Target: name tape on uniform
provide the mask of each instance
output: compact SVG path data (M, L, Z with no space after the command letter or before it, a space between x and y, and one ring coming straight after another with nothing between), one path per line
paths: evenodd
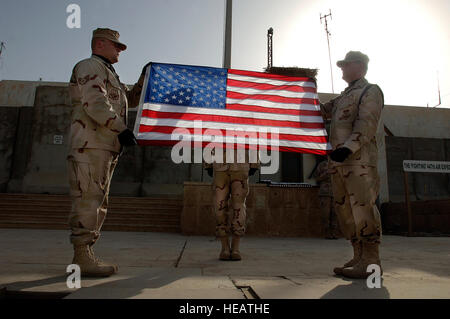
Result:
M450 173L450 162L427 161L404 160L403 163L403 170L406 172L416 172L437 173Z

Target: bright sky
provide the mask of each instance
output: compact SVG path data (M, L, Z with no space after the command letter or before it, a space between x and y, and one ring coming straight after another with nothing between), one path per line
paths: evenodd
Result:
M233 0L232 68L261 71L267 65L267 28L274 27L274 65L319 68L318 85L319 92L331 92L331 84L327 44L324 25L320 23L320 14L333 13L329 22L331 53L335 93L347 87L336 64L350 50L359 50L367 54L370 60L367 78L370 82L379 84L384 91L386 104L421 106L435 106L438 102L438 78L442 100L442 107L450 108L450 27L450 0L276 0ZM132 84L136 81L143 65L150 61L222 67L225 0L70 0L0 0L0 39L6 46L0 58L0 80L21 80L68 81L73 65L78 61L90 55L90 42L92 30L98 27L109 27L120 31L122 41L128 45L128 50L122 53L116 68L123 82ZM67 5L77 3L81 9L81 29L70 29L66 27Z

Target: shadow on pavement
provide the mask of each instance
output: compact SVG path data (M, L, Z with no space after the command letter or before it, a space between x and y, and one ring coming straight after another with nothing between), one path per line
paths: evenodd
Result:
M322 296L321 299L390 299L390 294L387 288L383 286L383 279L381 279L381 288L368 288L367 284L365 279L350 279L344 278L342 279L351 283L347 285L341 285L337 286Z
M157 289L168 285L187 276L186 272L181 271L177 271L177 269L151 269L131 278L115 280L83 288L83 278L82 278L81 283L82 287L68 297L71 298L78 298L82 299L87 298L92 299L102 298L125 299L134 297L142 293L143 289ZM85 279L95 279L86 277Z

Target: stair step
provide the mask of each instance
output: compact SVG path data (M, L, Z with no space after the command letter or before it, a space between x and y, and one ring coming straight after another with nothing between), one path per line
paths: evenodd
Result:
M161 218L149 218L145 216L138 218L131 218L121 215L123 216L107 216L105 223L112 222L127 224L134 224L138 222L156 223L169 224L174 224L178 225L180 222L180 218L175 217L169 218L165 217ZM5 221L25 222L30 221L46 221L51 222L55 221L62 222L68 222L68 215L58 216L24 215L19 216L9 215L0 215L0 222Z
M4 210L0 209L0 216L25 216L23 215L30 216L60 216L67 215L70 213L70 209L68 210L58 210L60 211L52 210L33 210L35 211L16 209L10 209Z
M4 214L0 214L0 221L10 221L8 220L15 221L20 221L25 220L23 221L32 220L66 220L66 222L69 215L68 214L64 215L52 215L48 216L40 215L18 215Z
M20 200L20 201L8 199L0 199L0 207L15 207L19 206L26 207L71 207L72 204L71 201L47 201L46 199L36 200ZM162 202L146 201L132 202L125 202L109 201L109 207L128 208L132 207L134 208L145 209L149 207L156 208L181 208L183 205L183 203L174 202L170 201Z
M28 221L24 222L16 221L0 221L0 228L33 228L54 229L70 229L68 223L67 225L67 221L65 222L60 222L54 221L56 222L38 221Z
M25 194L16 194L0 193L0 202L7 201L11 201L15 202L22 201L26 202L29 201L33 202L34 201L57 202L65 202L70 203L70 197L67 195L47 195L43 194L39 195ZM122 197L110 196L109 199L112 204L116 203L133 204L146 204L150 203L159 204L171 204L181 205L183 204L183 200L179 198L175 198L143 197Z
M101 230L128 231L137 231L180 232L180 218L183 207L183 200L179 198L169 198L110 197L109 204L108 214L104 224ZM68 219L71 208L71 201L69 195L25 194L10 194L0 193L0 228L56 229L69 230Z
M62 229L69 229L68 223L62 222L55 222L29 221L25 222L13 221L0 221L0 228L3 228L5 226L31 226L29 227L36 226L40 226L38 225L49 227L59 227ZM146 228L171 228L175 229L180 227L176 225L151 224L133 224L125 225L118 223L105 223L102 228L102 230L107 230L107 228L126 228L130 229L135 228L141 229Z
M161 220L180 221L180 215L152 215L148 214L144 215L120 214L111 213L111 212L106 215L107 220L109 219L129 221L137 220L135 221L149 220L156 221ZM36 214L32 215L22 214L10 214L0 213L0 220L19 220L48 219L54 219L63 218L67 220L69 213L59 214Z
M143 213L139 212L121 212L112 210L108 210L107 216L112 218L118 217L130 219L134 218L143 219L156 219L161 218L180 219L180 212L147 212ZM11 218L23 216L31 217L36 217L38 216L43 218L50 217L58 217L69 216L70 210L64 211L26 211L16 210L18 211L10 210L6 211L0 211L0 218Z
M109 213L124 214L136 214L143 215L150 214L148 215L157 214L170 214L177 215L181 214L182 208L174 208L170 207L160 208L156 207L139 208L131 207L127 209L120 208L116 207L109 207L108 210ZM4 207L0 206L0 214L4 212L7 213L18 214L23 213L40 214L63 213L69 213L72 207L47 207L43 206L39 207Z
M159 225L110 225L106 224L102 227L102 231L124 231L147 232L180 232L180 227L173 226ZM70 230L69 226L65 223L52 223L30 222L25 223L9 222L0 222L0 228L19 229L41 229L64 230Z
M144 232L172 232L177 233L181 232L181 228L178 226L153 225L129 225L131 226L125 225L107 225L105 224L102 229L102 230L109 231L123 231Z

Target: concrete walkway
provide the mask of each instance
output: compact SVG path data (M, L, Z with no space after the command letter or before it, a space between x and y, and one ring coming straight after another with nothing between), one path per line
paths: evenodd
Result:
M9 292L38 292L67 293L66 298L136 298L243 299L247 298L276 299L321 298L450 298L450 237L420 238L411 238L395 236L384 236L381 251L384 270L382 287L369 289L365 280L349 280L333 275L332 269L351 258L352 251L350 246L344 239L334 240L303 238L269 238L245 237L242 241L242 261L218 261L220 243L211 237L197 236L184 236L179 234L132 232L104 232L95 248L96 254L106 261L119 264L119 273L109 278L100 279L90 278L82 279L80 289L69 289L66 284L66 267L71 262L72 252L67 231L16 229L0 229L0 287Z

